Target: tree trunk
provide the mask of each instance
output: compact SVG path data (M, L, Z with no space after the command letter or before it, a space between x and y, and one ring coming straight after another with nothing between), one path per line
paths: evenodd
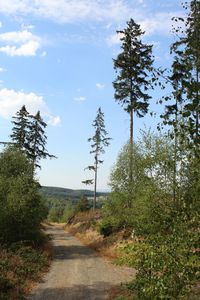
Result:
M95 159L95 173L94 188L94 195L93 206L93 210L97 209L96 208L96 197L97 183L97 173L98 161L98 157L96 154Z
M177 181L177 120L178 122L177 117L177 111L176 114L176 124L174 132L174 140L175 138L174 143L174 164L173 185L173 198L174 202L176 201L176 197Z
M132 197L133 191L132 187L133 179L133 110L131 107L130 116L130 148L129 153L130 157L129 176L130 194L129 196L128 207L131 208L132 204Z
M196 112L196 146L197 152L198 154L199 140L199 91L197 88L196 97L197 102L196 107L197 105ZM198 65L196 68L196 77L197 87L199 83L199 74Z

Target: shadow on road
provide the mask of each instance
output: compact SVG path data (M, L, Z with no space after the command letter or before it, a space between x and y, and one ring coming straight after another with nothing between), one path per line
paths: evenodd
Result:
M58 246L55 246L54 249L54 259L56 260L75 259L83 259L87 258L88 259L96 257L98 257L96 253L93 251L83 246L75 245L67 246L62 245Z
M36 294L30 298L28 299L33 300L56 300L101 300L108 299L108 293L112 287L112 285L106 282L96 282L95 284L86 286L84 285L75 285L71 287L63 288L47 288L41 291L38 295Z

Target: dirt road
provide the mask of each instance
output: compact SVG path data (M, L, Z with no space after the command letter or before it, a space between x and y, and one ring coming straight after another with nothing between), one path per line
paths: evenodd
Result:
M127 281L133 278L134 271L127 268L117 267L107 262L102 258L97 255L94 251L83 245L75 238L58 227L49 227L47 229L47 233L53 235L54 259L51 268L41 284L37 287L34 290L29 298L31 300L98 300L107 299L108 293L112 286L116 285L122 282Z

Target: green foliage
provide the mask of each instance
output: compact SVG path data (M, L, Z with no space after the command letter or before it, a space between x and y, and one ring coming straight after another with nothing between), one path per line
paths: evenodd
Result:
M75 211L76 213L81 212L88 211L91 207L89 202L86 196L82 196L82 197L78 203L77 204L75 208Z
M71 205L73 204L69 201L64 201L66 200L61 201L60 199L54 198L49 198L48 197L47 202L49 206L49 211L47 219L52 222L67 222L67 221L75 212L75 205Z
M110 218L106 218L108 219L105 219L100 223L99 228L99 233L105 237L106 237L113 233L114 223L113 225L113 220Z
M19 243L17 244L13 244L9 249L0 248L0 299L3 300L21 299L25 299L25 293L27 288L30 281L38 281L41 275L41 271L43 272L48 267L49 263L49 258L47 253L40 249L33 249L32 247L23 245L23 243Z
M149 252L150 245L142 241L133 241L133 242L125 244L119 247L118 251L120 252L120 256L118 260L117 261L118 264L122 265L126 265L130 267L137 268L139 267L143 256L148 250Z
M137 144L135 142L132 153L133 157L132 161L133 165L133 179L131 188L130 189L129 172L130 156L128 144L123 148L111 173L110 183L113 191L110 195L108 201L104 206L104 217L102 228L109 231L109 233L126 228L132 233L135 238L142 236L142 243L134 243L123 247L122 252L122 257L120 263L124 263L137 268L138 272L135 281L129 285L134 295L137 294L137 299L182 299L187 296L192 284L199 278L199 236L198 238L200 209L199 200L200 183L199 161L198 157L195 159L187 156L187 151L183 148L184 159L177 168L177 176L176 180L177 190L177 195L175 199L173 196L174 178L174 162L172 142L168 136L156 136L149 132L143 132L141 137ZM131 207L128 206L128 201L131 201Z
M45 133L45 129L47 125L43 120L41 116L39 110L35 116L29 114L24 104L21 109L15 114L17 115L13 117L14 121L12 122L14 125L11 136L12 140L17 147L22 150L26 153L28 158L32 160L34 167L40 167L39 163L40 159L49 157L50 158L55 158L55 156L49 154L45 147L47 141L47 137ZM34 171L32 168L32 173Z
M14 126L12 130L11 138L12 140L19 148L24 150L26 147L26 145L28 133L27 128L28 130L29 123L28 118L29 114L26 109L24 105L23 105L21 109L15 114L17 115L13 117L13 121L11 122L15 125Z
M124 30L116 32L122 34L120 39L122 43L121 47L122 51L117 57L114 61L114 67L118 73L117 79L113 83L115 91L115 98L118 102L124 106L126 111L129 112L134 111L139 117L143 117L147 113L148 109L148 101L151 97L146 92L151 86L149 78L149 75L152 70L153 59L152 54L152 46L142 43L141 39L144 33L141 29L139 25L135 23L133 19L127 22L127 26Z
M9 243L21 240L34 240L36 241L39 234L41 221L46 217L47 211L41 197L38 192L38 183L32 179L32 166L25 154L18 149L12 147L7 149L2 153L0 155L0 226L0 242Z
M69 189L65 188L56 187L46 186L42 186L40 190L42 195L44 195L47 199L49 203L49 201L53 202L58 200L60 201L64 200L65 202L69 200L70 201L74 203L72 204L76 204L80 199L82 197L85 195L87 197L93 197L94 193L93 191L84 189L78 190ZM107 196L108 193L98 192L97 193L97 197L100 196Z
M170 235L158 235L150 239L151 246L143 253L143 256L138 267L138 272L136 276L136 280L131 286L137 291L138 299L183 299L184 296L187 295L194 280L198 278L199 262L197 266L196 263L200 260L192 251L193 242L191 242L187 235L181 229L181 231L176 228Z
M48 221L55 222L61 222L61 221L63 214L64 210L64 206L60 205L55 205L51 207L48 214Z
M132 153L133 156L132 161L133 179L131 183L128 179L129 178L130 148L129 144L125 145L119 155L116 163L112 170L110 178L110 185L113 191L110 195L108 200L104 206L105 216L115 216L118 222L118 228L134 228L137 234L141 235L148 234L155 230L156 221L153 221L158 206L164 206L165 204L170 198L172 194L173 180L173 168L170 143L165 136L157 136L150 132L142 132L141 139L136 143L134 145ZM162 203L158 201L162 198ZM123 214L121 213L123 208Z
M30 116L29 133L27 139L27 151L28 157L30 157L31 158L33 162L35 167L39 167L40 168L39 162L43 157L43 159L50 158L57 158L53 155L50 155L45 147L47 142L47 137L45 133L45 129L47 125L42 118L39 111L38 111L35 116Z
M193 0L183 5L187 12L186 18L174 18L174 22L180 21L179 26L174 26L175 35L179 37L172 45L171 49L175 57L176 65L175 79L179 85L179 90L182 97L179 111L182 115L183 119L184 136L188 143L188 150L190 149L192 155L199 155L200 133L200 125L199 121L200 111L199 105L200 97L199 91L200 87L200 52L199 48L200 38L200 4L198 0ZM180 26L181 22L183 26Z
M69 219L70 218L74 215L75 211L74 205L73 207L72 205L69 201L69 203L67 203L63 211L63 213L61 218L61 222L67 222Z
M109 146L111 138L107 137L108 133L105 128L104 118L104 114L101 109L102 108L99 108L95 119L93 122L92 126L94 127L95 131L95 135L87 140L92 143L91 146L92 150L89 152L94 155L94 165L90 166L89 165L86 169L92 170L94 173L94 179L88 179L81 182L87 185L89 184L89 185L94 183L94 192L93 209L97 208L96 207L97 187L97 179L98 167L100 163L101 165L104 161L100 160L100 155L104 153L105 152L104 148L108 146Z

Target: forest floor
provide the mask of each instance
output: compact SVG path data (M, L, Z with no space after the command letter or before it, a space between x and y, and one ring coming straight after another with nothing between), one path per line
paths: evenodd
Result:
M136 272L134 269L126 267L115 266L101 257L92 249L84 245L76 238L62 229L61 225L47 225L47 234L51 234L52 238L54 254L54 258L50 269L44 278L42 283L41 283L33 290L29 300L40 300L44 299L53 300L61 300L65 299L72 300L101 300L109 298L109 294L112 288L119 285L120 283L132 280Z

